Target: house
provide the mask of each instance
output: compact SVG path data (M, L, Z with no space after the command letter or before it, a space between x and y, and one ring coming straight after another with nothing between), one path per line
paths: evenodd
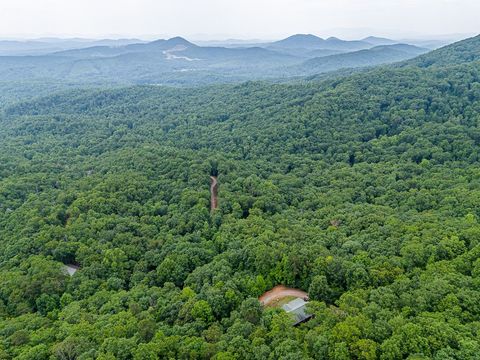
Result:
M65 266L64 264L64 269L65 273L69 275L69 276L73 276L80 268L79 266L72 264L66 264Z
M282 306L282 309L288 313L293 315L295 320L294 327L302 323L309 321L315 315L306 313L306 309L307 301L301 298L297 298Z

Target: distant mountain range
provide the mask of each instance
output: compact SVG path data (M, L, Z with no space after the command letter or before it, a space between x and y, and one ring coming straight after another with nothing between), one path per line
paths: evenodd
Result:
M121 39L115 40L105 39L101 40L79 39L67 39L45 38L21 41L17 40L0 40L0 56L13 56L36 55L44 55L54 52L72 49L86 48L96 46L107 46L112 47L128 45L129 44L141 43L144 41L137 39Z
M309 34L307 35L298 34L276 42L270 43L267 47L282 49L282 48L289 49L308 49L312 50L325 49L334 50L351 51L369 48L374 44L363 41L349 41L343 40L333 37L327 39L323 39L314 35Z
M368 37L361 40L349 41L332 37L325 39L309 34L297 34L282 40L265 43L248 44L238 43L234 46L200 46L180 37L144 42L134 39L111 40L53 39L43 39L22 42L10 41L0 42L0 55L7 53L11 56L0 56L0 81L45 81L96 84L163 84L183 85L241 81L255 79L270 79L317 74L347 68L355 68L385 64L412 58L429 50L406 44L399 44L394 40L375 37Z

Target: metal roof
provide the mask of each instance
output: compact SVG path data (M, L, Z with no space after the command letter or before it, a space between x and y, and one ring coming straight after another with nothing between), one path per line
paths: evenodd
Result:
M307 314L305 311L307 302L301 298L297 298L282 306L283 309L288 313L289 313L293 315L295 319L295 321L294 325L297 325L308 320L314 316L311 314Z
M306 305L306 301L300 298L296 298L290 302L282 306L282 307L286 312L290 312L295 310Z

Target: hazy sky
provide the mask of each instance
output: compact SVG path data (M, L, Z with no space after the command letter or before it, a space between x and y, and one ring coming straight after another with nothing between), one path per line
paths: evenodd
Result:
M312 33L322 36L363 36L369 34L388 36L402 36L462 33L480 33L480 0L0 0L0 37L57 35L98 37L111 36L169 36L180 35L192 38L211 37L273 38L296 33Z

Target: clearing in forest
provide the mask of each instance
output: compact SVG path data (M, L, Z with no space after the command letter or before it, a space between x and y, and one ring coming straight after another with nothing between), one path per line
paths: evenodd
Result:
M277 307L281 306L296 298L300 298L303 299L308 298L308 293L299 289L291 288L286 287L282 285L279 285L266 292L261 296L260 296L259 300L264 306Z
M211 182L210 188L211 196L211 211L212 211L218 208L218 184L217 177L215 176L210 176Z

